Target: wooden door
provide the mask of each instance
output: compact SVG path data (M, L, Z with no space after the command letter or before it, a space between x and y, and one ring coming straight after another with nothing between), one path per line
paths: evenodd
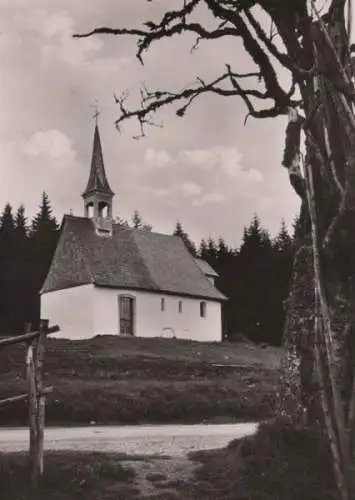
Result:
M134 335L134 298L127 296L119 296L119 316L120 334Z

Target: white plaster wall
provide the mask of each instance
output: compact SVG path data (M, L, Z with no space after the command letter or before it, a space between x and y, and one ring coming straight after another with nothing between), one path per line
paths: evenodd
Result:
M90 284L42 294L41 299L41 317L48 318L51 325L57 324L60 328L59 332L50 337L63 338L74 340L93 337L95 335L93 317L93 307L94 287Z
M129 295L135 297L135 335L139 337L172 337L202 341L222 341L221 303L213 301L205 301L207 305L205 318L200 318L200 300L140 291L110 289L106 288L94 288L94 316L95 334L117 334L119 330L119 317L118 298L119 294ZM161 297L165 297L165 310L161 311ZM179 313L178 303L181 299L183 304L182 312Z

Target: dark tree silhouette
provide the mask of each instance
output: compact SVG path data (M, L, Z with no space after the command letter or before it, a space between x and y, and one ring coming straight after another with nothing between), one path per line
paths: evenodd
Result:
M14 300L16 293L12 279L16 272L16 263L14 254L15 246L15 224L11 205L7 203L0 217L0 327L2 331L10 330L14 328L16 320L16 312L14 306Z
M180 237L189 251L193 256L196 256L197 254L196 246L189 236L185 231L181 223L182 222L177 221L173 234L175 236L176 236Z
M40 206L38 212L32 220L30 232L30 241L31 263L32 270L33 302L32 307L33 315L36 324L39 319L40 307L40 299L39 294L42 286L47 275L57 242L59 234L57 221L53 214L53 211L47 194L43 192Z

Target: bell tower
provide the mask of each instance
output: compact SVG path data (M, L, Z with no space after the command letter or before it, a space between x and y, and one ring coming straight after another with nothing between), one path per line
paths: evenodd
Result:
M105 170L100 136L98 124L98 117L99 113L97 110L95 114L95 126L91 164L89 177L86 188L82 194L84 202L84 211L85 217L91 218L94 222L97 233L104 236L109 236L112 232L112 202L114 194L109 185L106 175Z

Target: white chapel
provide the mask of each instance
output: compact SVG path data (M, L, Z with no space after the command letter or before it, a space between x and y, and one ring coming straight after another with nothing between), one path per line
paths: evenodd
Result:
M57 336L74 340L88 338L98 335L131 335L139 337L171 337L209 342L222 340L221 305L226 299L215 286L216 273L206 262L191 255L180 238L145 230L128 228L114 222L112 206L114 195L106 177L99 128L96 122L94 136L91 166L87 185L82 195L84 203L84 216L65 215L62 222L59 239L49 271L41 291L41 316L60 326L60 331Z

